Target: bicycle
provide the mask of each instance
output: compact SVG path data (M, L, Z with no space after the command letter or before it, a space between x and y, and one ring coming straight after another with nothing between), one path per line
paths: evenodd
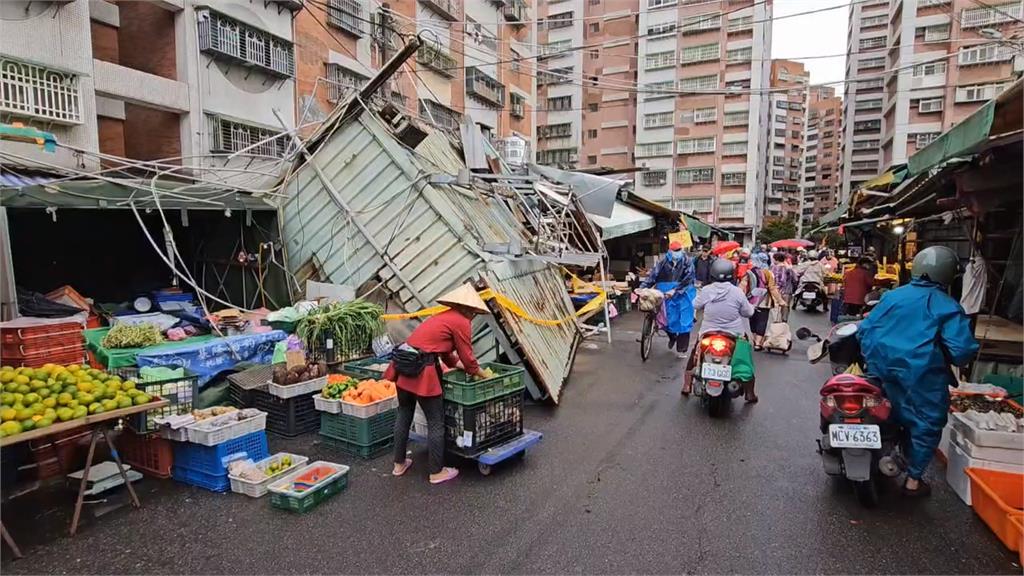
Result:
M640 340L640 352L642 361L646 362L650 355L652 349L654 337L658 331L657 324L657 310L646 311L643 323Z

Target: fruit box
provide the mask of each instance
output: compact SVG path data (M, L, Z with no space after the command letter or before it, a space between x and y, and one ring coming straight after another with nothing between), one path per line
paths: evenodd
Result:
M253 481L229 474L232 491L252 497L257 498L261 497L267 493L267 487L277 480L303 466L308 462L308 457L285 452L280 452L255 463L255 466L266 473L267 468L272 464L279 463L286 457L291 458L291 465L287 468L279 471L259 481Z
M269 485L268 490L271 494L271 504L275 507L302 513L307 512L343 490L347 487L349 467L324 461L318 461L304 467Z

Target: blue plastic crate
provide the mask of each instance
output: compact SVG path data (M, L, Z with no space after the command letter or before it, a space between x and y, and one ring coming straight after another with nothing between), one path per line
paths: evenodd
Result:
M225 457L238 453L245 452L248 458L256 461L270 457L265 429L224 442L215 446L206 446L185 442L174 442L174 466L214 475L226 474Z
M199 487L215 492L227 492L230 487L230 481L226 472L222 475L216 475L177 466L172 467L172 478L177 481L187 484Z

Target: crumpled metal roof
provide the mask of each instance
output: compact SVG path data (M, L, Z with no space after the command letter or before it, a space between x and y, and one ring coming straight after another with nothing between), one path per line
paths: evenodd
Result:
M379 277L402 311L414 311L433 304L437 297L460 284L483 277L498 290L514 290L508 296L545 317L562 317L573 312L556 268L546 263L510 264L512 260L483 251L485 243L507 244L515 237L525 241L527 234L501 195L483 187L430 183L432 176L457 175L464 166L446 137L432 132L412 151L399 142L373 114L363 114L342 125L321 140L311 160L299 165L281 188L288 195L279 208L279 219L287 253L288 268L295 274L312 261L327 281L359 287ZM556 329L534 325L527 327L503 312L501 320L515 332L517 342L543 391L556 400L575 351L578 327L574 321ZM474 339L478 355L483 361L495 357L495 335L487 336L484 323L478 322ZM491 270L528 270L535 278L522 286ZM325 186L314 168L318 166L331 186Z

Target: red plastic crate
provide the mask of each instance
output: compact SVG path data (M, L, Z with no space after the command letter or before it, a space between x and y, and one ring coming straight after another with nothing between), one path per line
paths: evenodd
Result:
M0 353L5 357L22 357L39 355L43 353L59 353L61 349L76 347L85 347L84 333L80 330L78 332L51 336L44 338L31 339L21 343L6 343L0 344Z
M73 321L53 324L18 326L0 328L0 343L7 344L29 344L33 341L42 342L51 337L83 332L83 325Z
M145 474L159 478L170 478L173 464L173 449L170 441L154 434L142 435L125 430L118 439L117 446L122 461Z
M49 355L33 356L25 358L3 358L4 364L9 364L16 367L25 367L38 368L48 363L61 365L78 364L82 364L86 362L86 354L83 347L78 349L55 355Z

